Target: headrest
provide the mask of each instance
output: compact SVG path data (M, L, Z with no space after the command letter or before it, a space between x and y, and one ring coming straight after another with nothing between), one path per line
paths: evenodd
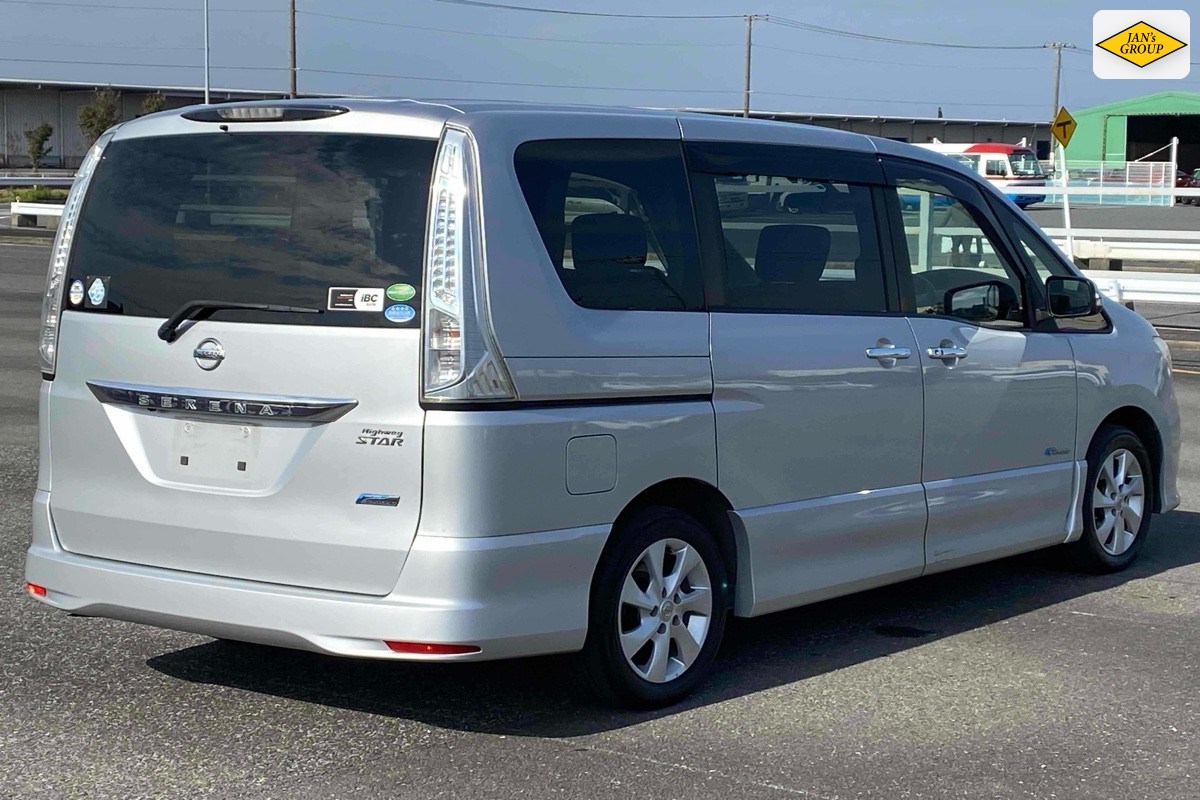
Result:
M820 226L796 224L768 225L762 229L759 236L754 267L760 280L770 283L791 283L814 282L819 280L827 262L831 246L831 236L829 230Z
M573 262L577 270L594 270L627 269L645 266L648 240L645 224L640 218L619 213L583 214L571 222L571 246Z

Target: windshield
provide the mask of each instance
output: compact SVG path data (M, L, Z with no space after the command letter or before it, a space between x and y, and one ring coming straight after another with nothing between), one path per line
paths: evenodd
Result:
M1016 151L1010 155L1009 159L1012 171L1015 176L1022 177L1044 177L1045 173L1040 163L1032 152L1028 151Z
M186 303L199 299L321 308L322 314L275 315L243 310L221 310L214 318L254 322L369 327L419 324L420 292L428 196L436 141L345 134L229 133L129 139L110 144L97 168L80 221L67 283L83 282L90 288L98 275L107 279L102 303L76 301L80 292L70 292L68 310L166 318ZM410 303L402 321L384 314L388 297Z

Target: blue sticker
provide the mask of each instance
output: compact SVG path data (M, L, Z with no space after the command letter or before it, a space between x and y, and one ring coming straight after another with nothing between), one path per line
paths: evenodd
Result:
M88 276L88 286L86 291L87 307L94 308L104 308L107 295L107 276Z
M410 321L416 317L416 311L412 306L405 304L395 304L387 307L384 311L384 316L390 321L398 323L404 323Z

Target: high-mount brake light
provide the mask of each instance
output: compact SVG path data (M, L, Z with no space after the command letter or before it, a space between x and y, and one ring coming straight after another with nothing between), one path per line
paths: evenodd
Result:
M99 137L83 159L67 198L53 244L43 300L39 346L42 377L53 379L55 373L59 330L63 298L63 286L81 208L92 174L113 134L112 129Z
M483 247L480 187L474 143L465 131L447 127L439 147L430 194L424 277L424 305L423 398L430 402L513 400L516 395L492 335L486 292L486 268Z
M181 116L186 119L203 122L230 122L235 123L248 122L297 121L321 119L345 113L349 110L341 106L323 104L307 105L218 105L184 112Z

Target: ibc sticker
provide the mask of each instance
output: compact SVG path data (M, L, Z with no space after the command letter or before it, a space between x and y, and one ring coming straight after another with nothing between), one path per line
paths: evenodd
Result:
M328 310L375 312L383 310L384 296L385 291L380 288L363 288L333 287L328 290Z
M403 323L408 322L415 318L416 312L413 307L405 304L395 304L387 307L384 312L384 316L390 321L397 323Z

